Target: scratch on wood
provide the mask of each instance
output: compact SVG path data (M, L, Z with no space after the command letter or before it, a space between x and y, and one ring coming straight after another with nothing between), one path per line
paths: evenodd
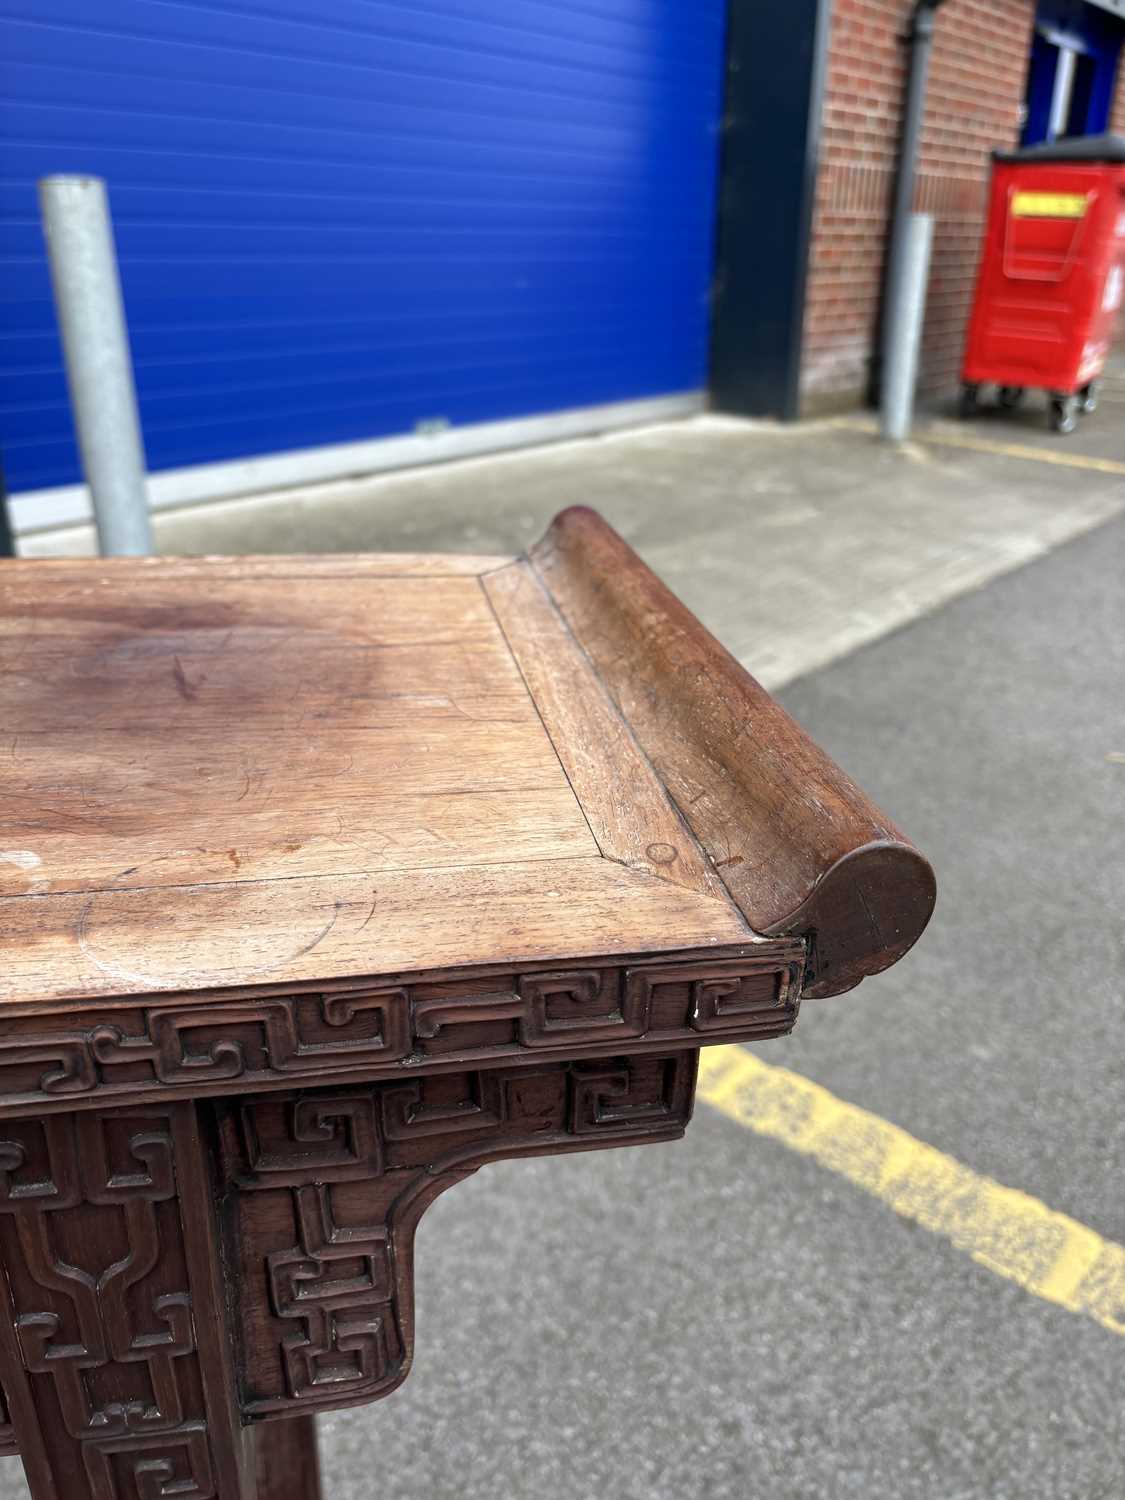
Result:
M855 887L857 896L863 908L876 943L882 943L882 936L876 914L872 910L861 883L857 882Z
M197 698L198 691L196 686L190 683L185 673L178 655L173 658L172 676L178 692L187 701L192 701Z
M146 986L167 984L168 976L160 973L148 974L132 970L103 961L94 950L89 935L89 921L96 897L92 895L83 905L75 921L75 940L82 954L101 972L116 980L122 980ZM290 953L281 956L266 964L249 966L238 971L243 976L267 974L306 955L319 945L334 927L345 904L338 900L333 903L333 913L321 930L309 941ZM183 969L175 974L176 982L182 984L213 982L213 974Z

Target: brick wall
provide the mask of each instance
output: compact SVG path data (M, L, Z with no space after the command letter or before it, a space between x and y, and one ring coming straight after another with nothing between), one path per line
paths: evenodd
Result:
M911 0L835 0L832 16L818 184L806 308L801 393L808 410L863 399L879 304L903 92L907 49L901 40L912 9ZM955 383L982 233L989 151L1017 142L1034 10L1033 0L948 0L937 16L915 208L935 213L935 242L922 352L922 388L939 389ZM1125 109L1125 94L1118 90L1118 111Z

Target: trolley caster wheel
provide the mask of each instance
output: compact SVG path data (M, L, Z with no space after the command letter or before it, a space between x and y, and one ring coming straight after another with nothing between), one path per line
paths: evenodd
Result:
M1093 414L1098 409L1101 382L1095 381L1089 383L1081 388L1078 394L1079 398L1079 408L1081 413L1087 415Z
M980 389L979 384L967 383L962 385L959 397L958 408L958 414L961 419L967 420L978 414Z
M1079 398L1076 394L1063 397L1053 395L1050 399L1050 427L1056 432L1063 435L1068 435L1074 432L1077 426L1079 406Z
M999 388L998 397L1000 408L1007 410L1015 410L1022 403L1025 393L1024 387L1003 386Z

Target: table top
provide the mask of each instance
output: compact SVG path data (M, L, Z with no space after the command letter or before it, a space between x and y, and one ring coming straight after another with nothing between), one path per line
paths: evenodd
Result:
M863 850L872 883L910 890L866 940L865 973L890 961L924 926L928 865L804 737L783 747L781 710L737 668L597 516L569 511L527 559L431 555L15 561L0 572L0 999L14 1002L198 991L478 966L768 945L829 873ZM835 830L820 853L798 850L812 803L774 818L778 775L796 775ZM747 763L758 791L734 785L713 737L751 740ZM683 655L702 640L707 670ZM860 977L842 969L828 989ZM747 711L746 682L761 696Z

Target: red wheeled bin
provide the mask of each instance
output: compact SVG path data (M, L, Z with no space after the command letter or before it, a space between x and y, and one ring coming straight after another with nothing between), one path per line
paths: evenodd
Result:
M977 410L982 384L996 383L1001 405L1015 406L1028 388L1048 392L1052 427L1061 433L1073 431L1079 412L1093 412L1097 403L1097 383L1108 356L1125 286L1125 136L1073 137L1021 150L994 153L988 220L962 372L961 414L968 417Z

